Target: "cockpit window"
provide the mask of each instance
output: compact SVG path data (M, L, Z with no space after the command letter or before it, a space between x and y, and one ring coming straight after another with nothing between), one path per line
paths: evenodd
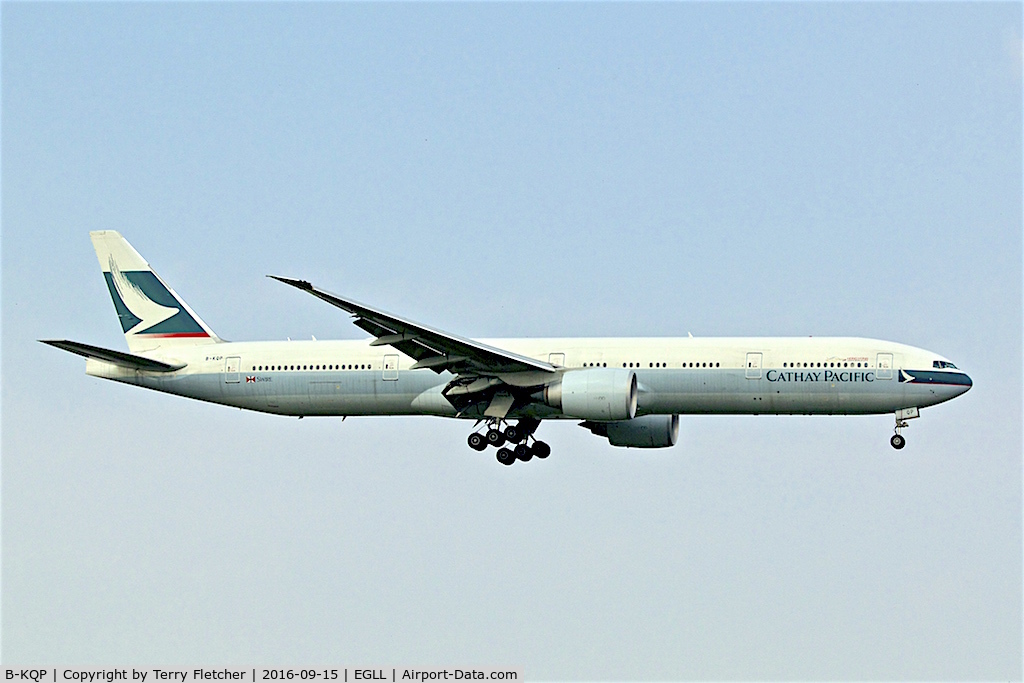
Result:
M947 361L937 360L933 360L933 368L942 369L957 369L953 363Z

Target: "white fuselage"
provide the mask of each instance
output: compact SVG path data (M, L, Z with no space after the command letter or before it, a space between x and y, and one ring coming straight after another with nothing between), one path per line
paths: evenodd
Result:
M971 388L970 379L938 354L901 344L869 338L588 338L483 340L486 344L558 366L563 373L585 368L627 368L635 371L638 385L637 414L876 414L929 406L954 398ZM363 341L234 342L162 348L142 355L186 366L172 373L131 370L91 358L86 366L89 374L197 399L262 412L297 416L420 415L479 417L475 414L460 415L441 392L454 375L427 369L410 370L413 360L393 349ZM510 412L509 417L566 418L541 402ZM515 376L501 379L516 384Z

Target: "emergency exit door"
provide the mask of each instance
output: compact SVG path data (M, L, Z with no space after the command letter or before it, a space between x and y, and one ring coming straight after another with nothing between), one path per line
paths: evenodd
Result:
M892 379L893 359L893 354L889 353L879 353L877 356L876 379L883 380Z
M236 356L230 356L225 359L225 383L239 383L240 357Z
M762 357L762 352L750 352L746 354L746 360L745 375L747 379L761 379Z
M383 365L382 364L383 369L382 380L398 380L399 364L399 356L396 354L389 354L384 356Z

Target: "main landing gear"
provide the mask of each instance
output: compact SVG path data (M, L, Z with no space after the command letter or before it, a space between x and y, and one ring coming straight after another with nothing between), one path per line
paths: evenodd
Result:
M496 459L505 466L511 465L517 460L525 462L535 457L542 459L547 458L551 451L550 446L544 442L535 439L532 435L540 424L539 420L523 418L517 424L503 426L504 420L492 419L488 421L487 428L483 433L475 432L469 435L468 444L473 450L484 451L489 445L497 448ZM514 448L507 448L505 444L514 444Z

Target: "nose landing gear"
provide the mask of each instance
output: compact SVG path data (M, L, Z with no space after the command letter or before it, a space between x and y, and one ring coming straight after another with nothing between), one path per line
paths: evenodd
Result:
M915 407L897 410L895 414L895 433L890 440L890 444L894 449L899 450L903 448L906 444L906 440L901 433L902 429L908 426L907 420L919 417L919 409Z
M487 428L483 433L477 432L470 434L467 441L469 446L476 451L484 451L489 445L497 448L496 458L502 465L510 466L517 460L526 462L534 458L543 459L550 455L551 450L549 445L534 438L533 434L541 421L527 418L522 418L514 425L505 425L502 419L492 419L488 421ZM512 449L504 447L507 443L516 445Z

